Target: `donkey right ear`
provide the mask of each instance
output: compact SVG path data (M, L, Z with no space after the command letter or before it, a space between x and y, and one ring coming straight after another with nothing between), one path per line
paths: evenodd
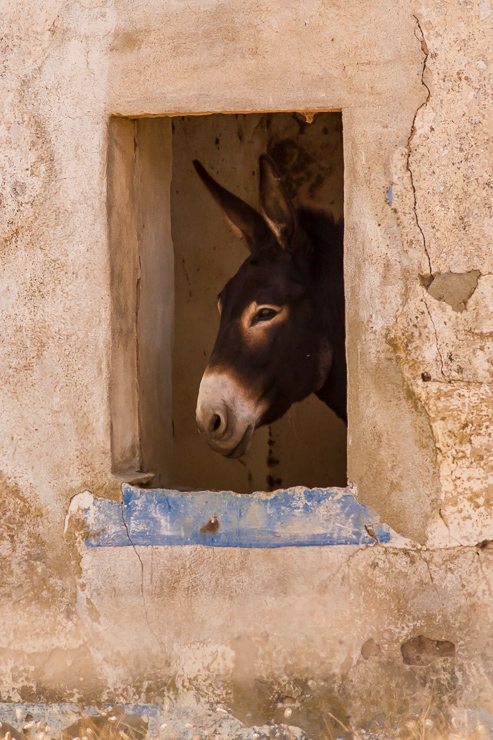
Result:
M245 239L250 251L254 251L261 240L270 235L270 230L260 214L245 202L218 184L209 174L198 160L194 160L193 165L200 178L223 211L234 232Z
M265 218L276 237L282 249L290 251L294 248L293 239L296 232L296 215L294 207L286 191L277 167L269 155L263 154L259 157L260 180L260 198L261 208Z

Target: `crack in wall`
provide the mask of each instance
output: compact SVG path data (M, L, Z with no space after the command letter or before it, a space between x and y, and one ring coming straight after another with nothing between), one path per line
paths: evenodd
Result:
M375 531L376 527L374 527L368 523L367 518L368 518L364 511L362 504L359 500L356 491L355 496L356 502L359 508L364 529L370 538L371 538L375 541L374 543L370 542L358 547L365 547L370 546L381 545L380 539L378 537Z
M128 540L138 559L140 564L141 577L140 588L142 599L145 621L150 632L161 650L163 646L160 641L159 638L152 627L149 620L144 587L144 565L139 553L130 536L130 533L124 515L124 502L122 501L120 505L122 521Z
M429 562L425 556L424 551L422 550L418 550L419 556L421 560L425 563L428 573L430 580L430 582L435 591L438 597L439 596L440 596L438 589L434 581Z
M429 308L428 304L426 300L424 300L424 304L430 320L433 327L437 352L439 358L440 368L440 372L446 383L450 383L451 382L445 373L444 368L444 363L442 354L440 349L437 329L431 312Z
M370 546L372 547L374 545L356 545L355 551L349 555L346 561L342 566L347 574L347 582L349 587L351 587L351 567L350 563L356 556L363 552L364 553ZM338 575L340 569L338 569L336 575Z
M437 329L431 312L426 299L424 299L425 308L433 328L437 353L439 358L440 370L443 380L441 380L434 378L433 382L438 383L442 383L450 385L453 384L457 386L463 385L480 387L484 385L486 381L480 380L468 380L463 378L451 377L445 373L445 365L440 347ZM488 333L488 337L492 334Z
M364 524L364 528L368 535L375 540L377 545L381 544L379 539L376 533L370 525Z
M463 548L468 546L461 545L463 544L456 538L451 534L450 527L448 523L444 514L443 513L441 508L438 509L438 514L440 518L443 522L446 527L448 534L450 539L455 541L457 543L458 547Z
M406 168L409 174L413 195L413 211L417 227L421 234L423 246L428 262L430 277L432 274L432 270L431 261L427 246L424 231L419 221L417 210L417 196L412 169L410 165L411 149L411 144L416 132L416 120L419 113L427 104L431 96L431 91L424 79L429 52L421 26L418 17L413 14L420 35L415 34L420 43L424 56L421 77L421 82L423 86L427 91L426 99L423 102L417 109L413 118L411 129L407 144Z

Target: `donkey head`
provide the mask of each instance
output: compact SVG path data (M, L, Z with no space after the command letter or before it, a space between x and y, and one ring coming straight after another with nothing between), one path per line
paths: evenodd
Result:
M225 214L233 229L246 241L250 254L234 277L230 279L218 297L220 327L211 357L200 384L196 414L198 428L212 449L228 457L241 457L249 447L256 427L273 422L284 414L293 402L300 401L323 385L330 370L332 357L319 296L314 286L317 281L316 269L313 263L313 246L299 224L295 209L286 193L275 165L269 157L262 155L259 161L261 215L246 203L219 185L206 171L198 161L194 161L196 171Z

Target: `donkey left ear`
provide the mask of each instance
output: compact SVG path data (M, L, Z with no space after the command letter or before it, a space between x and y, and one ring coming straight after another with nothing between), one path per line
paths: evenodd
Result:
M234 231L245 239L251 251L255 251L265 238L272 238L271 233L264 219L259 213L244 201L224 188L215 181L198 160L194 160L193 165L198 175L220 207Z
M260 205L264 216L282 248L286 250L292 249L292 242L296 229L296 216L294 207L284 187L281 177L273 160L268 155L264 154L259 157L260 183Z

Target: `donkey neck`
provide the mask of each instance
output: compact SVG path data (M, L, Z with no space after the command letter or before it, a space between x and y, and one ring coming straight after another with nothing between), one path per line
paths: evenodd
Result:
M336 223L331 215L309 209L299 209L298 216L300 225L308 236L313 248L311 260L312 290L322 316L326 335L332 351L332 362L331 369L322 388L315 394L324 402L342 419L347 422L346 402L347 390L346 352L345 345L345 309L343 263L343 220Z

